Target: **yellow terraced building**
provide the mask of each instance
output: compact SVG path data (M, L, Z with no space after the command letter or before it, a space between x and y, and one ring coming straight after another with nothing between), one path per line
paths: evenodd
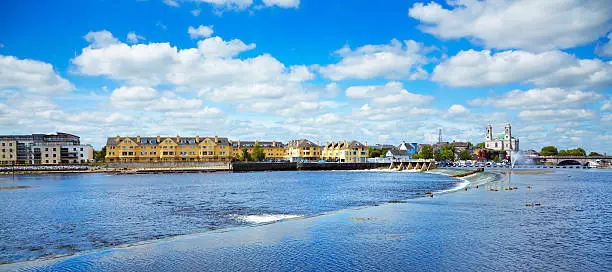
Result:
M299 140L293 140L288 143L285 148L285 160L288 160L292 162L305 161L315 161L321 159L321 150L318 144L316 144L306 139Z
M346 141L334 142L329 142L325 144L321 153L321 159L328 161L342 162L359 163L365 162L368 156L367 151L367 146L359 142L354 140L349 142L345 140Z
M242 156L242 149L247 148L248 152L252 154L254 149L255 145L259 145L265 155L265 159L280 160L284 159L285 151L285 145L280 142L272 141L242 141L239 140L235 141L230 141L232 147L233 157L239 160Z
M231 161L232 155L232 149L228 139L216 136L212 137L182 137L178 136L174 137L142 137L138 136L134 137L123 137L118 136L107 139L105 162L227 162Z

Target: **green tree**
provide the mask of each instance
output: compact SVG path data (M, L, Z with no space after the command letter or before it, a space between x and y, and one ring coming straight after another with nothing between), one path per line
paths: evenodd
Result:
M474 147L472 143L470 142L467 143L468 149L472 149Z
M241 160L244 161L249 161L253 160L251 158L251 154L249 153L247 148L245 147L243 147L242 151Z
M580 148L575 148L577 149L560 150L558 153L559 156L586 156L586 152L584 149Z
M413 154L412 159L420 159L420 155L418 154Z
M434 150L433 155L435 160L438 161L442 161L443 159L442 152L439 151L441 150L436 150L438 149Z
M459 159L462 160L471 160L472 158L472 156L468 150L464 150L459 153Z
M371 148L373 147L368 147L368 157L373 158L377 157L381 157L384 153L384 151L379 149Z
M481 149L485 148L485 143L483 142L476 144L476 147Z
M540 154L542 156L553 156L558 155L558 151L556 147L554 146L546 146L542 148Z
M590 152L588 156L590 157L595 156L604 156L602 154L595 152Z
M500 155L496 154L490 158L495 162L499 162L499 156Z
M253 149L253 153L252 156L253 160L258 161L264 161L265 159L265 154L263 150L259 146L259 144L256 144Z
M585 150L581 148L576 148L578 149L573 150L573 152L575 155L576 156L581 156L586 157L586 155L587 155Z
M101 150L98 151L94 151L94 160L97 161L103 161L105 160L106 152L106 146L103 146Z
M445 145L447 146L443 146L441 152L440 151L440 156L442 160L453 161L455 160L455 148L449 145Z
M422 159L430 159L434 158L434 154L433 147L429 145L424 145L420 153L419 152L419 157Z

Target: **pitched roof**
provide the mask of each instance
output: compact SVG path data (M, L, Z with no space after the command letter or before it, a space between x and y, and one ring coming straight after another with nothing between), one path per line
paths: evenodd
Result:
M284 144L280 142L272 141L232 141L232 146L240 148L245 147L253 147L257 144L261 147L267 148L271 148L275 147L277 148L284 147Z
M288 142L287 146L294 147L304 148L313 147L318 147L318 145L306 139L302 139L300 140L292 140L289 142Z
M159 144L157 141L157 137L141 137L139 142L136 141L137 137L120 137L120 141L117 141L116 137L108 137L106 146L118 146L119 142L125 139L129 139L140 145L155 145ZM172 140L176 142L180 145L195 145L200 143L196 141L196 137L160 137L160 139L166 139L170 138ZM229 145L229 141L228 138L221 137L217 137L216 145ZM215 137L200 137L200 142L206 138L212 139L214 141Z
M389 152L394 156L408 156L408 152L405 150L392 149L387 152Z

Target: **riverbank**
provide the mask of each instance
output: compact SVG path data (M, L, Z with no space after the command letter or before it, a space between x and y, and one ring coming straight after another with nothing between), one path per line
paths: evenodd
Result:
M514 175L509 172L492 173L486 172L465 177L470 182L469 191L460 190L450 194L438 194L433 198L425 197L365 208L336 211L321 215L282 220L273 224L261 224L256 226L231 228L191 235L187 235L129 246L85 253L52 260L39 260L0 266L0 270L48 270L165 271L175 270L194 271L205 269L226 271L247 270L412 270L438 271L442 270L479 271L571 270L608 271L612 268L608 250L611 241L607 234L611 224L605 215L610 212L609 183L612 172L574 171ZM518 190L490 192L489 187L513 186ZM502 177L475 188L485 179L482 175ZM452 174L447 169L440 169L431 173ZM524 205L535 201L543 204L537 207ZM576 191L588 194L590 198L581 198ZM594 205L592 209L583 209Z

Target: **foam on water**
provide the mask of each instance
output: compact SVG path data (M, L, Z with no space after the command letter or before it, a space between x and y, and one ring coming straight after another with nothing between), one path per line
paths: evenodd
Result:
M261 214L259 215L238 215L234 217L238 219L239 220L246 221L246 222L258 224L262 223L266 223L270 222L279 221L285 219L287 219L301 217L304 215L288 214Z
M470 185L470 182L462 179L462 182L459 183L454 187L448 189L436 191L435 190L434 194L440 194L449 193L461 190Z

